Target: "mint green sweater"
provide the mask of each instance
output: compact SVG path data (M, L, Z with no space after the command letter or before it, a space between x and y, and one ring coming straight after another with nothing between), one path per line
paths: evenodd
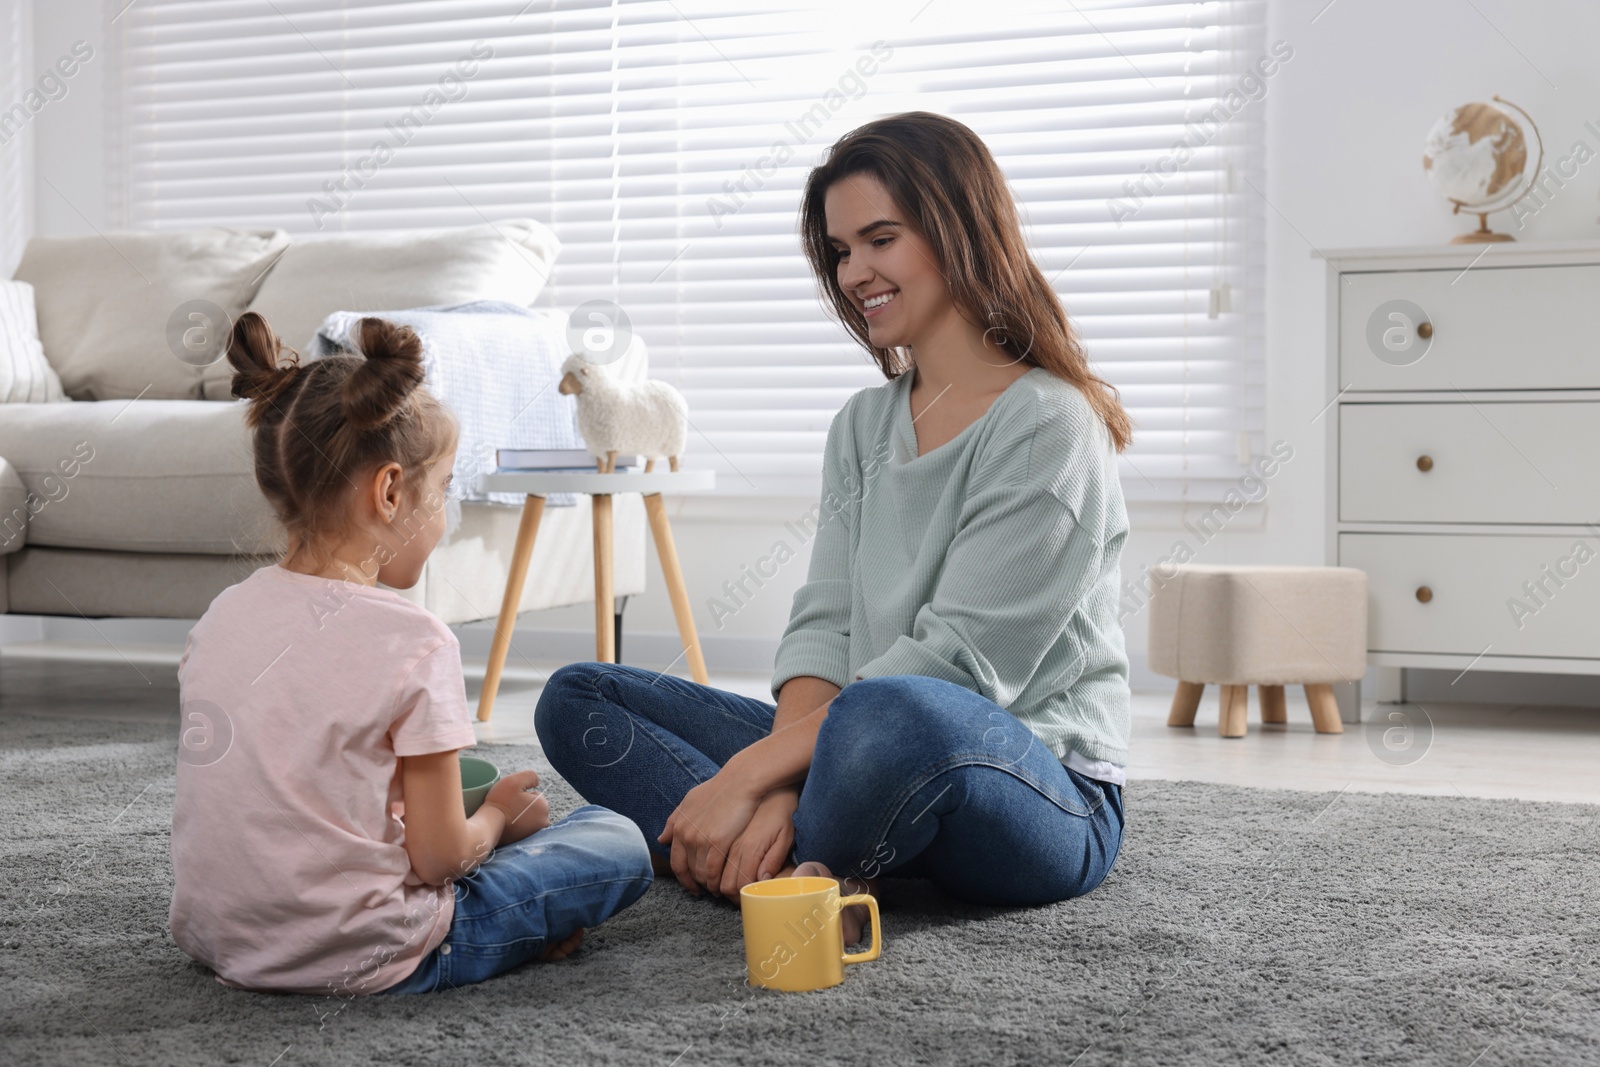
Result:
M907 674L942 678L979 693L1024 722L1059 758L1126 764L1130 729L1128 663L1118 614L1120 555L1129 527L1109 434L1078 388L1036 366L1012 383L981 416L949 442L919 457L908 399L915 370L853 395L831 423L824 454L824 483L807 582L798 591L776 656L773 695L794 676L818 676L842 688L855 679Z

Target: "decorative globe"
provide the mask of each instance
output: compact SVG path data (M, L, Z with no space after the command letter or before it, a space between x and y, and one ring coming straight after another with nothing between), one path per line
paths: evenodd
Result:
M1528 138L1519 117L1491 103L1469 103L1440 118L1430 131L1424 147L1423 164L1428 177L1442 195L1470 210L1493 204L1516 191L1528 164Z
M1515 240L1510 234L1492 232L1487 225L1487 214L1509 208L1532 191L1543 165L1543 144L1536 124L1522 108L1496 95L1491 103L1467 103L1438 120L1430 130L1424 148L1423 165L1429 180L1453 204L1452 214L1465 210L1479 216L1479 229L1452 238L1452 244ZM1530 145L1537 149L1530 167Z

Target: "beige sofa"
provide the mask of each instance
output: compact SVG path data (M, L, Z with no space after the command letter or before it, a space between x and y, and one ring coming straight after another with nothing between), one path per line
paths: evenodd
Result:
M283 231L203 230L32 240L14 277L34 285L42 347L71 401L0 406L0 612L46 615L198 618L216 594L282 552L283 535L254 482L242 402L230 398L227 360L209 361L224 341L194 333L186 308L219 307L231 317L259 310L289 344L302 351L326 315L337 310L387 310L488 299L531 305L548 275L560 244L545 226L526 218L453 230L292 240ZM459 526L433 553L416 587L400 592L452 624L497 616L519 520L518 507L467 502ZM524 611L593 601L592 528L589 500L580 496L575 506L546 508L521 604ZM618 598L644 592L646 519L637 494L614 498L615 592ZM638 340L615 370L629 381L646 377L647 351ZM554 336L564 336L562 314L545 312Z

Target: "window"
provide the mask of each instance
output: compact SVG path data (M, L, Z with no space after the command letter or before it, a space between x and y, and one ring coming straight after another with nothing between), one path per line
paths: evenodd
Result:
M44 92L33 80L31 3L11 3L0 7L0 278L10 278L19 262L32 228L33 204L29 176L33 169L31 122L35 113L49 101ZM59 79L46 86L58 93Z
M144 1L119 19L121 96L113 200L126 227L283 226L299 238L342 231L454 226L527 215L551 225L565 246L540 305L569 310L592 298L616 301L650 347L653 376L678 385L690 402L689 466L715 466L722 494L816 496L828 422L852 392L884 382L874 364L825 313L798 246L798 197L807 171L842 133L880 115L923 108L969 124L993 150L1018 198L1034 255L1080 329L1100 373L1118 386L1136 421L1135 445L1122 460L1123 486L1135 519L1218 500L1262 442L1262 100L1282 58L1264 44L1265 2L1179 3L1097 0L971 4L963 2L738 4L724 0L510 0L506 2ZM359 189L345 177L380 141L389 146ZM451 74L461 58L476 59L471 76ZM425 121L397 124L422 104Z

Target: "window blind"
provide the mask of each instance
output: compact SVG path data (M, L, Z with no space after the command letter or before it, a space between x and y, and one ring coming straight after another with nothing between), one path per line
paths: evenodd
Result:
M716 468L722 494L816 496L828 423L852 392L884 382L874 363L826 313L798 246L798 200L806 174L839 135L878 116L920 108L960 119L988 143L1015 193L1035 257L1082 334L1098 371L1120 389L1137 427L1121 469L1130 511L1173 512L1219 500L1263 442L1261 133L1269 75L1240 85L1266 48L1264 0L1200 3L1087 0L972 5L945 0L866 5L826 2L735 3L730 0L450 0L143 0L120 18L112 201L127 227L280 226L297 235L455 226L527 215L550 225L565 245L538 305L569 311L590 300L612 300L650 347L652 376L676 384L690 402L687 466ZM431 99L425 120L397 129L398 119ZM370 175L358 189L344 179L364 158ZM372 164L378 141L393 149Z
M0 277L11 278L33 229L33 196L31 176L34 167L31 125L36 108L43 107L44 95L33 82L32 4L20 2L0 3Z

